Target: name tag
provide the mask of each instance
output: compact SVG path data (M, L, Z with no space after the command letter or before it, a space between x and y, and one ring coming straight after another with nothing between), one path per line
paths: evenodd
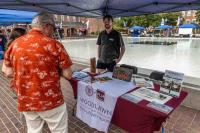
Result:
M115 40L113 38L109 38L109 40L113 42Z

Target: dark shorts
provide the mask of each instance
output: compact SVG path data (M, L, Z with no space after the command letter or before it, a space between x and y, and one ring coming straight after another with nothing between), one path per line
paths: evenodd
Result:
M103 63L98 60L97 63L97 68L100 69L106 69L111 72L113 72L114 67L116 66L116 62L114 61L111 63Z

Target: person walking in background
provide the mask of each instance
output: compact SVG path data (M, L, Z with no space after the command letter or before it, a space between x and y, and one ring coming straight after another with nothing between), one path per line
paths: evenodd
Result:
M97 50L98 56L97 54L98 59L97 64L97 68L99 71L107 69L109 71L113 71L114 66L118 63L119 63L124 54L125 50L125 47L121 34L117 31L113 29L113 20L112 16L108 15L107 15L103 17L104 27L105 25L105 30L100 33L97 40Z
M5 46L7 42L6 36L4 35L2 30L0 30L0 46L4 52L5 50Z
M18 38L26 33L26 29L22 28L15 28L12 30L7 43L5 48L5 52L6 51L12 42L17 38Z
M3 56L5 50L5 46L7 42L6 36L4 35L2 30L0 30L0 59L4 57Z
M13 77L13 82L17 93L18 101L18 110L24 114L27 123L28 133L42 133L43 126L46 121L48 126L52 133L68 133L68 116L66 107L61 90L60 83L60 76L64 76L66 79L70 79L72 75L71 66L72 62L63 45L57 41L52 38L53 34L55 30L55 24L53 15L46 13L40 13L34 17L32 23L32 29L26 34L14 40L9 47L5 54L2 70L4 74L8 77Z

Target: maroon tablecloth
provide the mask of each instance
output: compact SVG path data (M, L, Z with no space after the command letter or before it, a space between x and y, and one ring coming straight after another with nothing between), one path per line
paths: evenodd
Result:
M160 130L161 127L163 122L168 118L170 114L166 114L146 106L149 102L145 100L143 100L140 102L136 104L128 100L123 98L124 97L119 97L113 114L112 123L127 131L131 133L153 133L151 132ZM173 98L164 105L167 105L173 107L173 110L175 110L187 96L187 92L183 91L182 91L179 98ZM77 85L78 81L74 79L71 79L70 82L72 86L74 94L74 97L77 98ZM156 91L159 91L160 86L155 84L154 86Z

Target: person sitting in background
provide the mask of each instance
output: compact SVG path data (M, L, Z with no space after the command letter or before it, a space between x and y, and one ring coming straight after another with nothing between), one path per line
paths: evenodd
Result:
M8 43L6 45L5 50L7 50L11 43L17 38L18 38L26 33L26 30L23 28L14 28L11 32L10 37L9 35Z

